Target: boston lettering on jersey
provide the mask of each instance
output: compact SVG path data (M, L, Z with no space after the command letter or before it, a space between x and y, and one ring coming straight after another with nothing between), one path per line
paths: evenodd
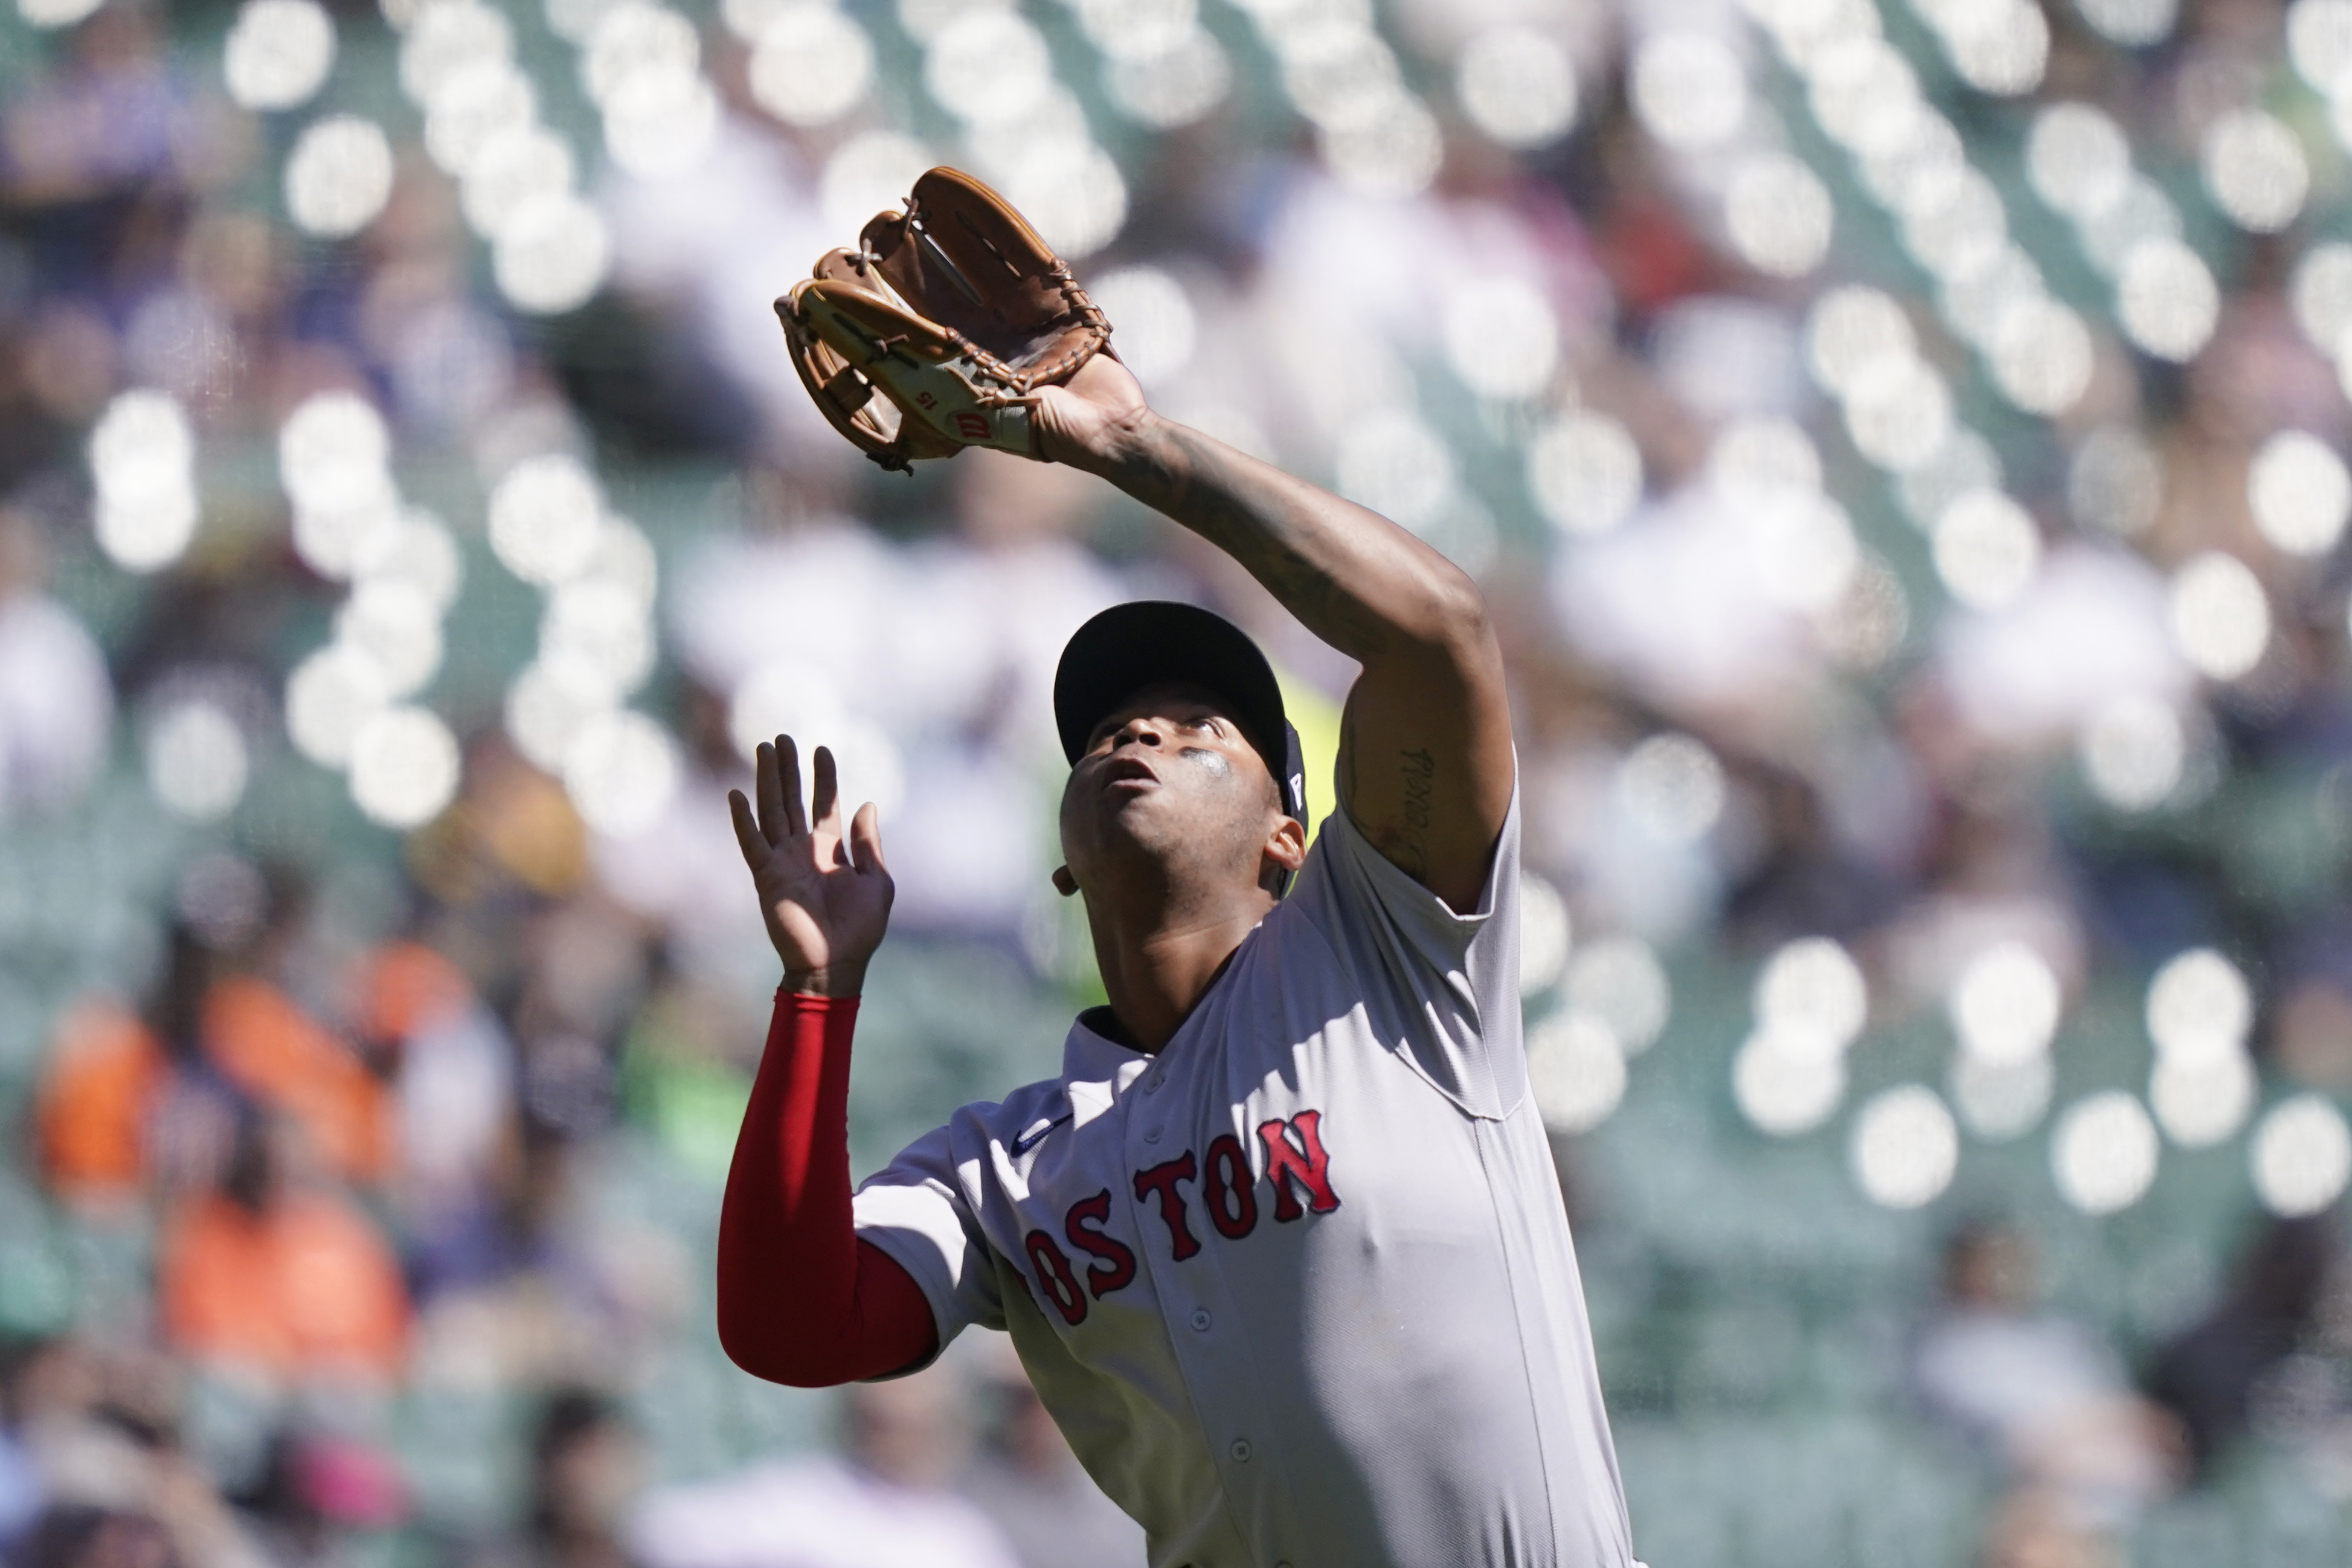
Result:
M1239 1139L1228 1132L1210 1142L1204 1160L1191 1149L1176 1158L1134 1173L1131 1183L1138 1204L1151 1202L1167 1231L1172 1260L1181 1262L1201 1252L1202 1242L1192 1225L1186 1185L1193 1186L1214 1230L1227 1239L1241 1240L1255 1229L1259 1218L1259 1198L1247 1152ZM1101 1228L1113 1210L1113 1194L1108 1188L1068 1207L1062 1230L1070 1246L1093 1259L1084 1269L1084 1287L1068 1254L1047 1230L1032 1229L1024 1246L1039 1286L1066 1322L1076 1327L1087 1316L1088 1301L1129 1286L1138 1276L1138 1258L1130 1247ZM1271 1184L1273 1217L1282 1224L1341 1206L1329 1177L1329 1159L1319 1135L1320 1112L1308 1109L1289 1119L1267 1119L1255 1130L1265 1154L1265 1180Z

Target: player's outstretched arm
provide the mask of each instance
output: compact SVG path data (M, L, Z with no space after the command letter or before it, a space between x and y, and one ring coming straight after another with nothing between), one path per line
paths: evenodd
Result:
M1444 556L1391 521L1150 411L1135 379L1118 362L1097 356L1064 386L1042 389L1037 417L1045 456L1101 476L1230 552L1309 629L1363 666L1346 707L1339 774L1342 804L1355 823L1388 858L1460 910L1475 903L1511 798L1513 759L1502 661L1478 588Z
M813 817L803 809L796 750L788 737L758 748L757 812L740 792L730 792L734 826L786 975L731 1163L721 1215L717 1279L717 1323L722 1346L739 1367L769 1380L804 1386L835 1384L898 1370L929 1357L938 1335L926 1297L901 1265L856 1235L848 1168L845 1109L852 1037L866 967L886 928L892 887L882 861L875 807L862 808L844 842L833 757L817 750Z

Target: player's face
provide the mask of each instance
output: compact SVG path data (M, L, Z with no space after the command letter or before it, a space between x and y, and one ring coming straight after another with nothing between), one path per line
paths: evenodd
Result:
M1139 689L1097 725L1066 786L1060 818L1065 856L1083 884L1087 867L1139 848L1156 858L1189 858L1232 864L1236 874L1254 883L1261 877L1259 859L1268 832L1281 817L1278 791L1266 765L1222 700L1207 689L1186 683L1167 683Z

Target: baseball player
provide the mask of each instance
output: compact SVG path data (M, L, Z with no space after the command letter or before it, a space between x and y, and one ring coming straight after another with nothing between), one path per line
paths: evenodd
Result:
M1108 1002L1075 1020L1059 1076L965 1108L851 1193L845 1110L853 1021L867 961L883 937L892 892L872 805L845 824L832 758L818 748L806 805L793 741L759 748L755 804L733 792L730 806L785 975L725 1195L718 1276L721 1342L747 1372L814 1386L912 1372L973 1324L1008 1331L1041 1395L1095 1480L1145 1527L1155 1568L1628 1567L1630 1537L1575 1262L1546 1136L1527 1084L1517 990L1519 815L1502 660L1474 584L1400 526L1153 413L1123 365L1099 355L1034 404L1041 455L1100 476L1230 552L1307 626L1362 667L1346 704L1334 811L1310 850L1297 745L1266 661L1241 632L1204 610L1143 602L1105 611L1071 638L1055 683L1055 721L1072 767L1060 807L1060 892L1083 899Z

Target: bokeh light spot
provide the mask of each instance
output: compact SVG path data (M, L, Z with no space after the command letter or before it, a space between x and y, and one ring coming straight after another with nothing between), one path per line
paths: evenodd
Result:
M1565 51L1549 37L1522 26L1501 26L1482 30L1465 42L1455 66L1455 94L1466 117L1482 132L1502 146L1517 149L1538 147L1558 140L1573 125L1580 103L1574 68Z
M298 228L320 237L336 238L357 233L380 215L390 197L394 177L394 161L390 143L374 121L350 115L336 115L316 121L303 132L287 160L284 184L288 213Z
M370 655L346 644L335 643L309 656L289 675L286 688L285 718L289 736L299 752L320 765L340 770L349 765L353 742L362 725L391 702L390 681Z
M2084 727L2077 748L2081 766L2095 793L2108 805L2124 812L2144 812L2160 805L2179 786L2187 758L2187 739L2179 716L2165 703L2146 696L2126 696L2101 706Z
M1192 362L1197 335L1197 317L1184 287L1164 270L1149 265L1134 265L1117 269L1088 284L1090 295L1113 325L1116 348L1122 362L1146 387L1163 384L1180 374Z
M561 776L569 745L591 719L618 705L621 697L603 670L579 658L550 658L542 655L519 673L508 689L503 710L504 728L526 759L547 773Z
M2271 615L2267 599L2252 572L2236 558L2215 551L2191 557L2174 575L2169 593L2169 619L2174 640L2192 667L2211 679L2227 681L2247 674L2261 659L2270 640Z
M1608 1119L1621 1105L1628 1079L1623 1055L1606 1022L1574 1009L1555 1014L1531 1030L1528 1044L1528 1082L1547 1129L1571 1135L1589 1131Z
M1559 327L1555 313L1538 289L1514 277L1467 280L1446 292L1443 302L1443 324L1447 363L1465 385L1482 396L1508 400L1532 398L1548 388L1559 362Z
M190 822L211 822L226 816L242 797L248 779L249 764L246 741L235 720L217 703L202 698L173 703L149 723L144 738L144 757L149 788L170 815Z
M1629 86L1633 110L1645 129L1669 146L1693 150L1720 144L1737 132L1747 118L1748 89L1745 68L1727 44L1709 34L1669 31L1639 44L1632 63Z
M2178 0L2074 0L2074 8L2094 29L2113 43L2130 48L2141 48L2159 42L2169 35L2177 18Z
M2289 59L2309 87L2323 94L2335 94L2352 63L2352 0L2295 0L2286 10L2286 37Z
M1232 83L1232 66L1223 47L1207 32L1195 30L1160 55L1118 55L1106 63L1105 87L1115 107L1129 119L1155 131L1173 130L1197 122L1225 100Z
M675 78L694 76L700 63L700 41L695 26L686 16L646 0L623 0L604 10L593 25L580 62L582 83L592 100L604 108L631 81L643 77Z
M163 392L142 388L121 393L108 405L89 437L88 456L98 500L92 522L100 547L118 566L138 573L152 572L181 558L194 536L199 512L194 486L194 436L180 402Z
M2052 416L2072 408L2088 389L2094 368L2094 351L2089 331L2076 312L2046 298L2020 300L2001 313L1993 334L1991 365L2000 391L2021 410Z
M1419 416L1403 409L1387 409L1355 421L1341 437L1334 456L1335 486L1341 495L1417 531L1434 521L1454 489L1455 466L1451 447Z
M662 726L643 714L621 708L589 717L565 751L561 772L564 785L584 822L595 832L624 837L648 826L667 812L678 785L680 768L676 743Z
M2053 1171L2060 1194L2069 1205L2094 1216L2115 1213L2137 1204L2153 1183L2161 1153L2156 1128L2137 1099L2121 1090L2108 1090L2092 1094L2066 1108L2053 1130L2052 1143Z
M1344 183L1370 195L1400 199L1421 195L1435 177L1443 158L1443 139L1434 117L1417 100L1400 91L1381 99L1376 110L1341 122L1318 126L1318 145L1327 166Z
M1801 426L1789 418L1774 416L1737 420L1724 427L1711 446L1707 458L1707 478L1726 500L1737 504L1751 504L1770 496L1818 494L1822 485L1822 466L1818 450Z
M1900 1210L1917 1208L1937 1197L1948 1187L1957 1168L1959 1138L1951 1114L1938 1096L1922 1085L1911 1084L1888 1089L1873 1097L1855 1116L1849 1155L1854 1174L1865 1195L1880 1206Z
M361 583L348 597L334 618L337 640L365 651L382 671L391 696L406 696L426 684L439 668L444 650L436 606L415 585L395 580Z
M969 11L932 38L927 50L922 81L939 104L967 121L982 122L1016 119L1044 99L1053 81L1051 56L1045 40L1034 26L1013 11L984 7Z
M1542 513L1557 529L1572 535L1603 534L1619 525L1641 499L1643 468L1638 447L1622 425L1603 415L1579 411L1561 416L1544 427L1528 447L1527 464L1529 487Z
M749 65L749 84L753 99L762 109L786 124L805 127L824 125L839 119L864 100L871 87L874 60L872 45L864 30L850 17L826 5L798 4L782 9L761 31Z
M1722 767L1710 749L1693 736L1672 733L1650 736L1629 752L1619 767L1615 790L1629 816L1655 837L1669 844L1693 844L1712 829L1724 809L1726 787Z
M1834 1056L1843 1052L1863 1031L1868 1014L1867 986L1860 967L1843 945L1827 937L1812 937L1789 942L1774 952L1759 972L1754 989L1753 1006L1759 1023L1787 1048Z
M1563 991L1570 1006L1604 1020L1627 1056L1639 1055L1655 1042L1671 1016L1672 988L1653 948L1636 937L1612 936L1579 946L1569 958Z
M2207 190L2221 211L2237 226L2256 233L2273 233L2287 226L2302 209L2310 184L2310 170L2300 142L2285 124L2259 110L2244 109L2222 114L2208 128L2201 146L2202 170Z
M295 107L311 98L325 81L334 61L336 38L331 19L314 0L246 0L224 42L224 77L231 98L246 108L267 111Z
M1859 286L1844 286L1824 294L1814 305L1808 321L1806 334L1808 363L1817 382L1834 395L1846 397L1864 371L1885 359L1908 360L1916 356L1916 333L1901 305L1884 291Z
M460 755L455 736L438 716L423 708L396 706L383 709L361 722L350 743L349 781L353 800L369 819L394 829L413 829L438 815L455 796L460 775Z
M923 145L896 132L866 131L843 141L826 162L820 185L820 201L826 224L832 229L855 235L877 212L899 209L917 179L937 162Z
M2263 536L2283 551L2301 557L2326 554L2340 539L2352 510L2352 476L2334 449L2320 438L2300 429L2277 432L2263 443L2249 468L2249 500L2253 517Z
M1733 1062L1733 1096L1744 1117L1759 1131L1772 1137L1794 1137L1818 1128L1833 1114L1845 1091L1845 1068L1843 1055L1791 1045L1767 1026L1749 1037L1738 1052Z
M2210 949L2194 949L2171 958L2151 981L2146 1005L2146 1026L2160 1054L2168 1058L2204 1063L2240 1052L2254 1020L2252 989L2238 968L2221 953Z
M2022 942L2011 941L1995 944L1974 956L1962 970L1948 998L1948 1012L1964 1051L1993 1066L2013 1065L2047 1051L2054 1035L2062 1009L2062 992L2057 977L2042 955Z
M2184 1148L2207 1148L2231 1137L2245 1124L2259 1094L2258 1079L2251 1062L2242 1053L2232 1052L2204 1061L2166 1057L2156 1063L2150 1078L2150 1104L2159 1126L2175 1144Z
M1751 266L1774 277L1797 278L1818 267L1829 251L1834 222L1834 206L1828 188L1802 161L1783 153L1765 153L1745 162L1734 174L1725 202L1725 222L1736 251Z
M543 587L555 585L586 568L596 550L603 510L602 492L593 477L577 458L559 452L525 459L509 470L493 489L488 509L490 545L501 563L522 580Z
M2132 176L2129 143L2122 130L2106 113L2085 103L2069 102L2051 106L2038 113L2026 141L2027 178L2037 195L2053 209L2080 222L2110 209L2123 198Z
M1522 873L1519 885L1520 929L1519 987L1522 996L1538 995L1559 981L1567 965L1572 943L1571 922L1567 904L1552 884L1531 873Z
M604 220L594 208L569 194L551 193L522 200L498 230L493 255L493 274L501 293L519 310L533 314L561 314L587 302L604 283L611 258L611 237Z
M2125 254L2117 288L2117 315L2127 338L2155 358L2183 363L2195 357L2210 339L2219 315L2220 293L2212 275L2194 251L2178 240L2151 238L2140 242Z
M2347 329L2352 329L2352 244L2330 240L2308 247L2295 265L2291 282L2291 299L2295 318L2307 339L2324 353L2339 357Z
M2284 1218L2315 1215L2336 1203L2352 1178L2352 1134L2336 1107L2316 1095L2303 1094L2281 1102L2264 1115L2252 1139L2251 1158L2255 1191L2265 1207Z
M1937 576L1957 601L1973 610L1991 612L2013 603L2032 583L2041 563L2041 539L2032 520L2011 500L1998 490L1978 489L1953 500L1937 518L1933 533L1933 556Z

